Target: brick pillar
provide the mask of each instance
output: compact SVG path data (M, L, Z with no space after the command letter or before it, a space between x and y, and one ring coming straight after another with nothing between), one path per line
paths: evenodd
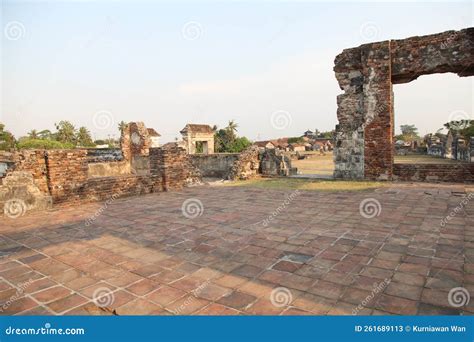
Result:
M152 178L153 184L152 188L153 192L160 191L166 191L166 180L164 172L164 157L162 152L162 148L149 148L149 153L150 177Z
M364 176L368 179L381 179L388 180L392 179L393 171L393 160L394 156L393 143L393 123L391 69L391 60L390 41L371 44L368 50L364 51L362 55L362 61L364 77L364 108L366 120L366 125L364 131Z
M86 158L87 152L86 150L73 149L69 150L50 150L46 151L46 164L48 172L48 183L50 192L53 199L53 203L69 202L79 200L88 177L88 167Z

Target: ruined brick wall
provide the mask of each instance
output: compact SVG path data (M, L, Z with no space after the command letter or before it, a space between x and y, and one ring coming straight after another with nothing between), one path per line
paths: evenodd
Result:
M292 175L297 174L297 169L291 166L291 158L282 153L277 150L273 149L265 149L260 156L260 170L262 175L269 176L288 176Z
M239 157L234 163L230 172L229 177L230 180L244 180L253 178L257 176L259 169L259 147L253 145L248 148L240 153Z
M45 150L21 150L13 152L12 159L15 165L10 169L9 169L8 173L16 171L30 172L36 185L42 193L49 193L47 177L47 173L45 157Z
M357 179L393 179L393 132L394 128L392 84L409 82L422 75L447 72L456 73L460 76L474 76L474 29L470 28L460 31L450 31L439 34L366 44L345 50L336 57L334 71L340 87L345 92L337 97L338 108L337 113L339 123L336 127L336 145L334 151L335 170L334 174L335 178Z
M53 199L53 203L59 203L67 201L75 201L80 199L84 186L88 178L87 150L83 149L72 149L70 150L50 150L46 151L46 164L48 175L48 184L50 193Z
M200 183L202 179L202 176L199 170L193 165L190 157L184 149L175 146L168 148L150 148L150 174L161 179L161 185L164 191L179 189L192 184Z
M145 194L162 191L161 183L161 179L157 177L128 175L121 176L98 178L88 179L81 193L81 201L98 201L121 197L142 195Z
M134 156L149 156L149 150L152 143L147 129L143 122L130 122L123 131L121 135L120 141L123 158L128 161L132 161Z
M393 179L403 181L426 181L449 182L474 182L474 164L470 163L460 163L458 164L394 164L393 172L394 174Z

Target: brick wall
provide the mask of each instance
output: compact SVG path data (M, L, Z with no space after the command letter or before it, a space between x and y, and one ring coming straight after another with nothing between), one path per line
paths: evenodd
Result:
M48 175L48 184L50 193L53 199L53 203L59 203L67 201L76 201L80 199L83 188L88 178L87 151L85 150L73 149L75 150L48 150L46 153L46 163Z
M45 158L45 150L21 150L13 153L13 157L14 167L9 171L23 171L30 172L32 175L35 183L41 192L47 193L49 192L48 187L47 172Z
M393 171L393 180L410 181L429 181L452 182L474 182L474 164L470 163L458 163L454 164L394 164Z
M175 146L170 148L149 148L150 160L150 174L161 179L161 183L164 191L180 189L187 185L200 182L202 177L200 171L193 165L190 157L184 149Z

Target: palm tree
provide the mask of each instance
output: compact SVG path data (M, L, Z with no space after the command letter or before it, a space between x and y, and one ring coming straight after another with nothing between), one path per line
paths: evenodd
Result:
M90 133L86 127L80 127L77 133L77 137L76 138L78 142L78 144L85 147L87 146L91 146L93 145L92 138Z
M126 124L123 120L119 122L118 127L120 133L123 134L123 132L127 126L127 122Z
M230 120L226 129L228 136L230 142L233 142L236 138L236 134L238 125L237 124L234 120Z
M56 129L58 130L57 133L57 140L61 142L65 142L74 143L75 141L76 135L76 131L74 125L68 121L64 120L63 120L58 123L60 124L55 124Z
M36 129L31 130L28 134L28 137L31 139L38 139L39 137L38 133Z
M43 130L37 133L40 140L41 139L51 139L52 135L51 131L46 129L47 130Z

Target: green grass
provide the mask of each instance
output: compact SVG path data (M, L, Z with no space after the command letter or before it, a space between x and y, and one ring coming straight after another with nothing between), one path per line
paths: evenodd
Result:
M254 187L266 189L293 189L323 191L361 191L374 189L386 186L388 183L368 181L353 181L331 180L296 179L294 178L260 178L246 181L238 181L226 184L225 186L241 186Z

